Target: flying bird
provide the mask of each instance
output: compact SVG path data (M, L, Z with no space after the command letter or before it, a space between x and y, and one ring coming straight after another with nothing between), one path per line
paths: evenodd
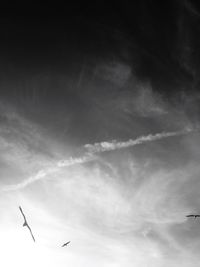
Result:
M68 245L71 241L69 241L65 243L61 246L63 247Z
M35 238L34 237L31 229L27 222L26 218L22 210L21 206L19 206L20 211L24 219L23 227L27 226L27 227L29 230L33 240L35 243Z
M190 215L185 216L188 217L193 217L195 219L198 217L200 217L200 215L196 214L192 215L194 214L190 214Z

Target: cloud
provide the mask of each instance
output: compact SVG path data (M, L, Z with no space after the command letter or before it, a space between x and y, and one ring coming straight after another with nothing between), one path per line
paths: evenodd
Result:
M131 76L132 75L130 66L127 65L123 63L117 62L112 62L108 63L105 63L97 65L95 69L95 75L100 78L111 82L120 87L125 85L125 84Z
M199 12L193 3L192 4L190 0L185 0L183 3L183 4L190 13L198 18L200 17L200 13Z
M198 197L199 177L198 128L193 128L189 119L182 120L185 115L185 108L183 104L183 115L177 114L180 107L170 110L168 105L152 91L137 93L137 100L131 99L133 105L129 112L122 111L126 103L119 107L114 127L109 110L114 108L109 106L109 101L102 101L102 111L105 104L107 109L103 111L109 127L115 130L119 117L123 123L118 125L124 135L124 120L128 126L131 139L125 135L117 136L117 141L100 141L113 139L98 137L99 142L94 142L86 135L87 145L77 145L74 152L67 135L65 142L61 143L52 140L49 133L36 123L26 119L16 111L12 113L11 108L4 108L1 114L0 135L1 154L0 163L9 165L3 167L5 179L1 181L1 203L0 208L4 216L3 225L11 220L13 225L21 219L15 211L10 218L10 212L16 208L16 203L20 203L29 214L33 228L44 244L43 248L47 254L41 256L44 262L49 252L52 260L51 265L57 265L61 266L67 263L76 266L82 266L86 263L90 266L135 266L165 267L170 266L197 266L198 256L194 254L199 248L197 223L195 228L192 221L186 219L185 215L192 210L198 211L199 203ZM57 246L67 238L72 239L72 246L67 254L58 250ZM128 114L136 116L140 122L132 124ZM20 233L16 240L26 239L26 235ZM114 115L120 101L120 96L115 103ZM103 119L95 121L101 129ZM151 127L152 116L157 123ZM194 103L188 99L187 108ZM13 177L5 173L5 169L11 173ZM100 100L107 99L108 94ZM93 107L89 113L93 115ZM125 149L133 146L135 149ZM13 199L12 205L8 200ZM167 117L162 117L167 112ZM113 153L103 153L108 151Z
M185 248L188 238L183 243L179 242L176 234L171 231L177 224L179 229L182 228L182 234L186 235L187 223L185 216L191 207L188 201L188 186L191 181L191 176L194 172L198 173L199 167L190 166L187 164L182 168L177 167L175 171L168 167L159 169L155 167L154 161L150 159L149 165L154 165L153 171L149 172L151 166L143 165L138 159L138 168L143 170L142 174L143 178L138 177L137 168L133 169L131 165L127 162L127 167L131 171L127 178L129 182L121 177L119 182L112 174L109 175L101 166L98 162L89 166L77 164L74 168L61 168L61 173L58 174L59 178L47 183L46 188L48 192L47 195L37 193L37 203L42 202L43 208L51 211L53 217L57 217L59 221L63 223L59 228L62 234L72 238L74 249L71 256L74 260L78 253L80 260L89 258L88 262L92 265L96 258L108 264L132 266L133 262L137 266L148 264L151 266L168 266L167 263L173 266L181 262L184 266L188 266L189 260L191 256L192 249ZM53 226L51 236L55 235L55 240L59 241L60 234ZM194 266L198 259L194 257L189 266ZM113 166L116 170L116 164L123 168L124 167L119 160ZM135 175L140 181L138 184L134 182ZM195 245L192 237L190 241L191 246ZM197 180L193 178L198 192ZM37 205L34 212L37 214ZM186 265L181 258L185 259ZM136 163L132 157L133 164ZM82 264L75 262L78 266ZM199 196L196 191L195 196ZM42 220L44 216L39 216ZM47 221L51 225L51 220ZM93 257L88 257L92 253ZM164 156L161 161L165 160ZM190 194L194 193L193 189ZM34 200L33 206L36 205ZM189 230L192 231L193 227Z
M139 137L134 140L131 139L127 141L123 142L118 142L114 140L115 141L109 142L104 142L92 144L86 144L85 147L91 153L96 153L108 151L111 151L119 149L126 148L141 144L148 142L154 141L166 138L175 136L184 135L189 133L193 131L193 130L188 128L188 129L180 131L174 132L168 132L158 133L154 135L150 134L151 135L143 136Z
M146 84L140 86L137 97L133 100L132 108L133 110L135 106L135 112L139 114L140 116L145 117L152 117L164 115L168 114L168 108L165 102L162 97L158 93L154 92L153 91L150 85Z
M53 164L50 164L53 166L43 169L39 170L36 174L31 176L18 184L11 185L5 186L3 187L2 191L9 191L16 190L24 188L29 185L40 180L47 178L52 175L59 172L61 168L66 167L72 166L76 164L80 164L85 163L89 161L93 160L96 158L89 156L91 155L85 156L77 158L70 158L66 160L62 160L57 162Z
M95 154L100 153L107 151L111 151L130 147L148 142L150 142L170 137L188 134L189 133L193 131L193 130L189 128L184 130L175 132L170 132L158 133L154 135L150 134L150 135L138 137L137 139L133 140L132 139L124 142L119 142L115 141L111 142L104 142L92 144L87 144L84 146L88 151L86 154L81 157L65 159L59 161L55 163L51 164L51 166L40 170L34 175L31 176L18 184L5 186L1 190L4 191L17 190L25 187L39 180L41 180L52 174L59 172L60 169L66 167L72 166L78 164L82 164L87 162L94 161L97 159L95 155Z

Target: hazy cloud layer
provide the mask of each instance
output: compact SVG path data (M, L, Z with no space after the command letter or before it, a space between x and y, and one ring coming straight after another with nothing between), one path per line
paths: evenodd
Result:
M175 266L179 263L183 266L196 266L198 259L197 249L200 245L198 239L198 228L195 221L186 219L185 215L191 212L198 212L199 201L198 194L199 179L198 152L195 148L199 141L198 128L191 129L192 122L185 118L188 123L181 131L164 132L141 136L135 139L121 142L115 141L87 145L76 152L77 156L67 157L60 148L62 144L46 137L46 132L38 125L26 119L8 106L2 108L1 137L1 148L7 152L1 155L1 163L6 176L8 165L11 177L8 181L5 176L1 181L1 192L2 200L1 211L4 216L2 227L6 227L5 223L10 220L10 227L16 234L16 242L23 236L28 239L28 235L16 227L12 218L17 218L18 224L22 223L18 210L18 205L22 205L27 213L34 229L40 247L35 252L43 263L50 252L53 258L49 266L54 266L59 263L61 267L67 261L76 266L80 266L86 262L90 266L96 264L108 266L132 266L133 262L137 266L145 266L148 262L148 266ZM56 248L67 239L72 240L72 244L67 256ZM69 146L71 152L73 147Z
M16 32L13 50L8 46L6 51L10 51L7 62L1 66L0 78L0 212L1 216L0 229L2 258L3 266L33 266L114 267L167 267L171 266L196 267L199 263L200 235L198 219L186 218L187 214L200 212L199 182L200 138L199 134L200 98L198 91L199 83L198 42L194 46L194 41L199 35L197 27L193 27L198 18L198 8L189 1L182 3L176 2L185 9L177 9L175 17L170 17L170 26L164 14L156 8L149 14L146 5L139 4L138 18L135 10L127 11L127 17L133 19L139 29L139 33L131 34L128 28L123 31L103 27L102 23L91 24L87 31L81 31L87 27L78 20L76 27L80 30L68 34L60 29L56 34L52 24L48 31L43 31L46 38L41 34L39 39L34 39L35 34L25 38L20 37L20 27L16 24L11 25L8 32L12 35L14 28ZM36 244L32 242L28 231L22 227L23 219L18 208L21 204L36 238ZM158 14L162 16L164 23L160 33L154 25L160 26L154 19ZM72 241L67 248L60 247L69 240ZM51 37L56 37L54 44L49 44ZM40 38L45 39L41 48ZM23 47L26 38L27 46Z

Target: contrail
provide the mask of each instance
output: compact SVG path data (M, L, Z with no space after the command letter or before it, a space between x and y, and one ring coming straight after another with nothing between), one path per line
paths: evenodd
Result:
M150 134L146 136L142 136L135 139L131 139L127 141L123 142L118 142L115 140L114 140L110 142L103 142L92 144L86 144L84 147L91 153L96 154L94 153L99 153L107 151L111 151L130 147L148 142L154 141L165 138L175 136L184 135L193 131L195 131L191 129L185 129L185 130L173 132L166 132L158 133L154 135Z
M56 173L58 173L61 168L72 166L76 164L82 164L91 161L95 160L96 157L93 155L89 153L88 153L82 157L72 158L72 157L68 159L59 161L53 166L39 171L34 175L17 184L4 186L1 191L5 191L3 192L9 191L13 191L18 190L24 188L29 185L39 180L41 180L47 178L47 176Z
M20 183L13 185L8 185L3 187L1 191L13 191L21 189L39 180L45 179L49 175L54 173L58 173L61 168L68 167L78 164L83 164L87 162L93 161L97 159L96 154L101 153L106 151L110 151L117 150L134 146L148 142L150 142L170 137L184 135L196 131L192 129L185 129L185 130L174 132L165 132L154 134L155 135L150 134L146 136L142 136L135 139L131 139L127 141L123 142L111 141L113 142L105 142L83 145L88 150L82 157L72 158L61 160L57 162L54 166L44 169L40 170L39 172L25 180Z

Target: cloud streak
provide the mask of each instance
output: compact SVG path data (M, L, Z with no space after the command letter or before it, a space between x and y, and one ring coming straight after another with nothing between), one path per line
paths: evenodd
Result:
M186 129L184 130L173 132L166 132L158 133L154 135L150 134L146 136L142 136L135 139L131 139L127 141L123 142L118 142L114 140L110 142L103 142L92 144L86 144L85 147L91 153L98 153L107 151L111 151L121 149L130 147L148 142L154 141L170 137L184 135L193 131L195 130L190 129Z
M27 186L40 180L46 179L50 175L57 173L63 168L72 166L78 164L83 164L87 162L94 161L97 159L96 154L102 153L108 151L112 151L126 148L131 147L142 144L175 136L185 135L195 131L196 130L188 128L180 131L172 132L165 132L154 134L150 134L145 136L141 136L135 139L131 139L127 141L123 142L111 141L113 142L105 142L83 145L88 150L82 157L78 157L61 160L49 167L42 169L35 174L17 184L4 186L1 190L5 192L9 191L13 191L25 188Z

